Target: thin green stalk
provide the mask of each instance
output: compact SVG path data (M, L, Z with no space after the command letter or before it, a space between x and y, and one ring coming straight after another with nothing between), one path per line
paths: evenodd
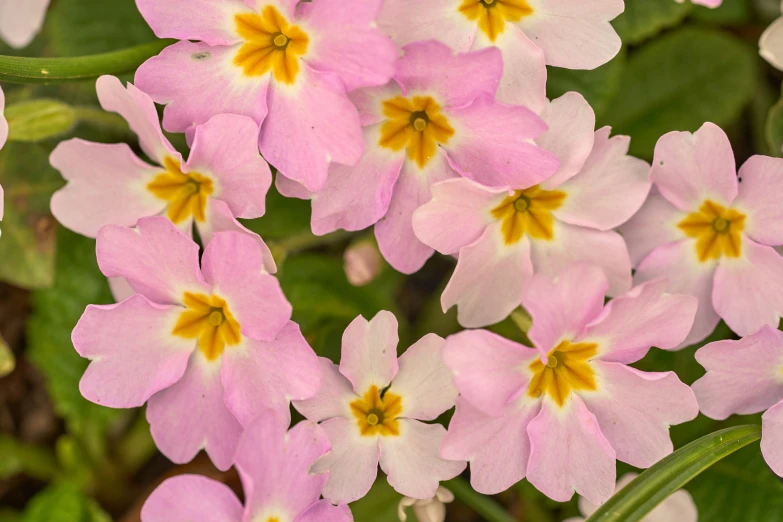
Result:
M471 508L487 522L516 522L515 518L511 515L499 504L490 498L474 491L468 482L460 477L458 477L442 484L448 489L451 490L458 499Z

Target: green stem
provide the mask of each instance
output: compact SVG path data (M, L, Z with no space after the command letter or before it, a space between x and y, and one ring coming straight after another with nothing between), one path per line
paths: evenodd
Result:
M444 487L450 490L454 493L455 497L471 508L487 522L516 522L514 518L508 513L496 502L489 497L480 494L474 491L470 485L460 477L459 477L443 483Z
M0 81L15 83L43 83L92 79L104 75L117 75L133 72L145 61L173 43L173 40L156 40L156 41L117 51L88 56L61 58L39 58L0 56Z

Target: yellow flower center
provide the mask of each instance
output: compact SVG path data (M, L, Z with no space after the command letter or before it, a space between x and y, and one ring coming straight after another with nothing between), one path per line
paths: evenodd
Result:
M381 395L378 387L372 385L362 398L357 399L350 404L350 408L356 419L361 435L366 436L398 436L400 432L398 417L402 414L402 400L400 396L388 391Z
M455 132L450 125L447 117L441 113L441 106L430 96L416 96L409 98L399 96L383 102L383 113L389 119L381 126L379 145L396 151L407 149L407 157L414 161L420 168L424 168L436 153L437 144L446 144Z
M245 43L241 45L234 59L234 64L244 69L245 76L261 76L272 70L276 80L288 84L295 82L299 69L298 59L308 51L309 36L296 25L291 25L275 7L267 4L261 14L253 13L243 13L235 16L236 30Z
M165 172L158 175L147 185L147 189L157 197L168 202L167 215L172 222L176 224L180 223L192 216L196 221L201 222L206 220L205 210L208 198L214 191L213 181L208 177L196 172L183 173L179 161L168 156L164 161Z
M534 239L552 240L554 236L554 220L552 212L562 206L567 194L556 190L549 191L535 186L530 188L516 191L513 195L507 197L495 208L491 212L493 217L502 221L502 234L506 245L517 244L525 234Z
M746 216L737 210L725 207L706 199L697 212L687 215L677 226L689 237L696 239L696 254L699 261L704 262L720 259L723 255L734 258L741 256L742 244L741 234L744 229Z
M210 296L185 292L184 297L184 303L187 309L181 313L172 333L177 336L189 339L198 339L198 347L209 361L217 359L223 352L226 346L238 345L241 340L240 325L230 312L225 300L215 295Z
M459 8L460 12L470 20L477 21L479 28L493 43L497 38L504 31L506 22L519 22L525 17L534 13L527 0L464 0Z
M563 341L549 353L545 365L538 357L529 367L533 374L528 390L528 397L539 398L547 393L559 406L563 406L570 392L579 390L590 391L597 389L594 372L588 361L597 354L598 346L593 343L572 343L568 341Z

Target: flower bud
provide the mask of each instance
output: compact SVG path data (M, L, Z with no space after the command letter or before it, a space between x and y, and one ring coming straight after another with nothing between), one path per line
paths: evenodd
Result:
M424 500L405 497L400 501L398 508L398 516L401 522L406 522L407 519L406 508L412 507L419 521L420 522L445 522L446 516L446 508L445 504L450 503L454 500L454 496L452 492L442 486L437 489L436 495L433 498Z
M380 271L381 267L381 260L380 253L375 245L370 241L362 241L351 245L346 250L344 256L344 269L349 282L355 286L362 286L367 284L376 278Z

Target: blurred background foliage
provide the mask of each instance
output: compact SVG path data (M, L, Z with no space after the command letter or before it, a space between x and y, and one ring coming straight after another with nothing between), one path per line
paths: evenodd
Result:
M187 466L173 466L154 448L142 410L110 410L85 401L78 392L78 382L87 364L72 348L69 334L87 304L112 302L111 294L96 265L93 242L61 228L49 214L49 198L64 182L48 164L48 156L59 141L75 136L99 142L127 141L139 152L135 138L121 119L99 110L93 81L51 85L4 85L11 132L9 144L0 152L0 179L7 197L0 250L0 329L6 341L0 348L0 428L0 522L138 522L140 505L155 485L171 473L203 473L237 487L236 474L217 472L203 456ZM658 137L671 130L696 130L704 121L713 121L728 131L739 163L754 154L781 156L783 143L783 100L780 95L781 76L758 57L757 42L763 30L779 13L780 0L728 0L716 11L668 0L625 0L626 12L613 22L625 44L621 55L596 71L549 70L548 90L552 99L570 90L581 92L595 108L599 126L611 125L616 133L632 136L631 153L650 161ZM362 288L349 285L342 268L345 246L369 235L338 233L318 238L309 233L309 203L283 198L271 189L265 217L245 223L268 242L279 260L281 284L308 339L318 354L338 360L342 331L358 313L368 317L383 309L394 311L400 320L402 348L430 331L445 336L460 330L454 313L441 313L439 298L454 261L437 255L419 273L406 277L386 266L377 279ZM130 0L53 0L43 32L28 49L16 53L0 44L0 54L49 57L76 56L121 49L155 39ZM689 485L703 522L777 522L783 519L783 483L767 469L755 444L718 463ZM577 513L575 500L564 505L548 500L525 481L495 498L486 498L465 487L467 475L451 485L458 499L450 508L448 521L469 522L480 520L558 522ZM399 496L382 479L367 497L352 506L357 522L395 522ZM638 366L645 370L674 371L688 384L704 373L694 359L695 346L674 354L654 349ZM759 421L758 417L732 418L723 423L701 418L672 429L676 447L724 426ZM518 328L509 320L492 328L514 340L525 341ZM733 334L722 323L710 340L729 338ZM185 150L182 136L171 136L176 146ZM631 468L619 463L618 476Z

